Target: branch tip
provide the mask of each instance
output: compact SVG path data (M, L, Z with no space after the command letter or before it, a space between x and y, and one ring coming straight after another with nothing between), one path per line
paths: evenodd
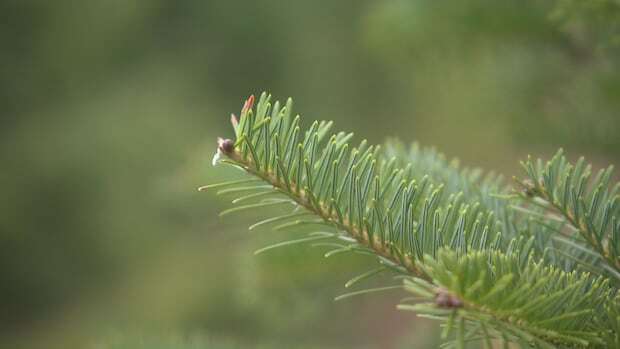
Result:
M217 148L221 153L228 154L232 153L234 150L234 142L230 139L224 139L220 137L218 137L217 142Z

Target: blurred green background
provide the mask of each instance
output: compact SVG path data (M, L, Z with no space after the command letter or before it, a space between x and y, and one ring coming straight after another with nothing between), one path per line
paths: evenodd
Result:
M517 160L529 154L547 155L564 146L571 158L584 155L597 164L620 163L620 132L619 6L617 1L462 0L326 1L165 1L161 0L41 1L0 1L0 145L2 197L0 212L0 348L436 348L437 326L394 309L402 294L394 292L333 302L346 280L374 264L370 259L341 255L325 260L321 248L300 247L280 250L254 257L253 250L299 232L247 231L246 226L263 215L259 212L219 220L217 213L230 205L230 199L196 191L196 187L241 175L234 169L210 166L217 136L231 136L229 113L239 111L246 96L267 89L279 100L292 95L306 125L314 119L333 119L337 130L347 130L376 144L390 136L434 146L465 164L498 170L509 176L519 173ZM393 282L379 278L368 285Z

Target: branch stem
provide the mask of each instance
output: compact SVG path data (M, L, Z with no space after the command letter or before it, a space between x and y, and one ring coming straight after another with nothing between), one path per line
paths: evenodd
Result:
M251 159L244 157L243 153L235 150L225 154L228 158L236 163L243 168L249 173L263 180L279 190L301 206L320 217L323 221L344 231L353 238L360 244L373 250L376 254L385 258L398 265L402 266L411 274L430 282L431 278L417 265L411 256L398 256L393 253L394 249L389 241L381 241L379 234L370 234L366 229L358 227L346 217L341 221L337 215L333 213L328 204L320 202L313 201L310 195L303 189L298 187L296 182L290 180L288 184L281 180L267 168L257 168Z

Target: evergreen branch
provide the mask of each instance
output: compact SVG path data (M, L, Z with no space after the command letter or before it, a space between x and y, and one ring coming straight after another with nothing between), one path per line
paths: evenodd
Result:
M388 143L387 150L363 142L350 150L348 143L353 135L342 132L327 137L332 122L315 122L306 130L300 129L300 116L292 117L292 99L283 107L277 102L272 106L268 95L263 93L254 109L254 96L246 100L239 120L232 118L236 140L219 139L215 162L221 162L240 168L267 185L246 186L246 181L228 182L220 192L243 194L232 203L261 199L270 192L286 199L266 199L223 211L257 210L269 205L293 204L293 212L258 222L249 228L277 222L280 229L319 224L333 229L335 233L315 232L304 238L283 242L261 249L258 253L277 247L337 237L346 243L317 242L313 245L335 247L324 256L350 251L375 255L382 266L349 280L347 286L387 269L406 276L404 288L432 302L412 305L404 304L399 308L419 311L420 315L444 321L445 337L456 328L456 340L445 345L460 347L475 340L513 342L530 347L553 348L557 346L596 347L619 341L617 333L608 331L619 326L620 301L604 277L593 278L588 274L570 270L576 261L585 265L595 273L601 270L596 258L579 246L581 240L598 244L603 259L609 260L611 250L616 251L619 234L617 189L606 189L611 170L600 174L594 182L597 189L588 192L582 168L575 170L578 181L566 180L558 187L554 181L566 161L558 160L561 165L538 166L539 177L531 164L525 167L536 180L523 195L538 196L529 206L515 206L503 198L511 196L498 175L483 176L480 170L460 169L434 152L414 147L407 154L394 143ZM567 223L584 235L578 239L569 233L559 241L542 232L564 232ZM557 208L564 217L548 215L551 207ZM564 191L564 201L555 200L560 186ZM357 291L342 297L370 292Z
M620 183L611 184L613 166L601 170L592 179L592 165L586 165L583 157L574 165L568 162L560 149L554 157L543 165L542 160L534 161L530 158L522 164L529 178L517 182L524 188L521 197L544 208L548 211L556 212L574 228L587 246L598 254L616 273L620 271Z
M289 197L300 206L320 217L327 223L345 231L359 243L364 246L371 248L376 254L386 258L399 265L403 266L409 271L417 275L425 277L419 268L415 265L414 261L411 257L399 255L393 253L389 244L383 244L377 239L371 240L367 230L362 230L348 219L341 219L336 215L329 213L329 206L316 202L316 199L312 199L308 188L303 189L299 189L296 183L291 181L291 191L285 191L286 186L271 173L263 173L259 172L252 167L253 163L242 158L239 153L226 154L250 173L258 177L271 184L272 186L281 190ZM262 207L260 203L254 207ZM235 210L233 208L228 210Z
M234 118L236 141L220 139L217 157L223 156L231 163L268 183L260 189L271 188L282 193L299 206L319 217L326 224L345 232L359 244L415 275L426 277L420 267L426 253L433 256L440 247L449 246L462 252L494 248L503 243L492 212L474 200L465 200L459 186L452 186L449 192L439 178L430 178L421 171L413 171L411 164L400 169L396 165L398 161L381 153L381 147L368 145L364 139L357 148L349 149L347 142L353 135L342 132L326 137L332 122L314 122L308 130L302 131L299 125L299 116L290 121L292 101L288 101L286 106L278 110L279 103L271 105L269 96L263 92L254 110L252 96L245 104L238 122ZM222 190L226 192L253 191L252 187L233 187ZM235 200L242 201L267 194L253 193ZM261 207L261 203L247 205L242 208L253 209ZM235 207L224 212L236 212ZM292 221L285 226L299 224Z
M528 236L537 236L532 247L535 249L534 255L541 257L548 248L553 246L549 239L542 238L546 229L557 229L561 221L548 223L544 227L531 224L532 217L545 215L543 208L528 208L512 205L510 199L518 197L504 181L502 176L491 172L486 174L479 168L461 168L458 159L449 160L433 148L423 148L416 143L408 147L398 140L388 140L386 147L386 155L391 156L395 164L402 166L408 170L414 178L419 179L422 173L430 177L432 182L444 184L447 193L461 193L460 200L479 207L483 211L492 212L493 216L488 218L496 221L497 230L502 232L503 241L509 241L524 235ZM552 253L551 256L554 261L566 263L565 259L558 255Z
M568 273L553 267L545 266L543 261L535 262L531 260L522 268L518 267L523 256L495 251L476 251L460 257L453 251L441 250L436 260L429 257L425 260L424 271L433 278L433 283L412 278L405 281L405 289L424 299L428 302L414 305L401 305L400 309L413 310L423 314L438 316L440 320L447 321L450 314L472 322L468 327L484 323L485 330L478 326L473 333L481 339L490 340L501 338L499 334L509 335L510 341L536 347L554 347L558 345L569 345L581 347L599 347L605 343L600 339L616 336L606 323L601 325L597 316L610 306L613 292L605 278L593 278L586 274ZM617 303L613 311L618 312ZM462 303L455 304L455 299Z

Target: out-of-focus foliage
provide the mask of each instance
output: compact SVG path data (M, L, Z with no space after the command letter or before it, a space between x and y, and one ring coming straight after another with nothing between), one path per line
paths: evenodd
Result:
M89 2L8 0L0 3L0 102L1 106L0 149L2 196L0 219L0 345L10 347L75 347L121 328L133 334L144 330L223 335L242 345L343 347L396 348L398 335L424 340L415 347L436 347L435 336L415 335L430 332L427 324L390 310L391 295L367 296L333 304L330 299L339 292L353 269L368 262L350 258L318 263L323 254L316 250L284 250L254 258L250 253L275 237L238 231L241 222L217 221L213 217L227 203L195 192L197 186L229 175L209 166L216 136L226 134L229 112L239 110L237 102L250 93L269 88L275 95L292 94L308 119L334 119L338 127L366 135L375 144L389 135L433 145L467 163L516 173L515 159L527 153L549 153L561 146L602 163L618 162L620 79L613 13L616 7L611 0L599 10L582 9L571 2L453 0L441 7L434 1L331 1L323 3L295 1L210 1L118 0ZM303 266L305 275L291 274Z
M600 0L590 1L568 0L556 0L549 17L558 24L562 30L568 33L572 36L573 40L578 41L580 45L596 49L613 50L617 52L620 41L620 3L615 0Z
M426 143L439 137L451 127L452 121L461 120L466 131L486 122L492 135L485 137L489 144L504 143L500 138L508 137L517 146L545 145L551 143L575 145L580 150L613 155L619 144L618 108L620 47L613 38L620 33L618 5L613 1L546 1L495 1L475 0L447 4L430 1L393 1L379 5L366 18L365 41L396 80L402 83L406 94L414 92L408 110L421 117L425 128L429 122L446 125L430 127L433 133L423 138ZM402 66L410 66L408 75L403 75Z

